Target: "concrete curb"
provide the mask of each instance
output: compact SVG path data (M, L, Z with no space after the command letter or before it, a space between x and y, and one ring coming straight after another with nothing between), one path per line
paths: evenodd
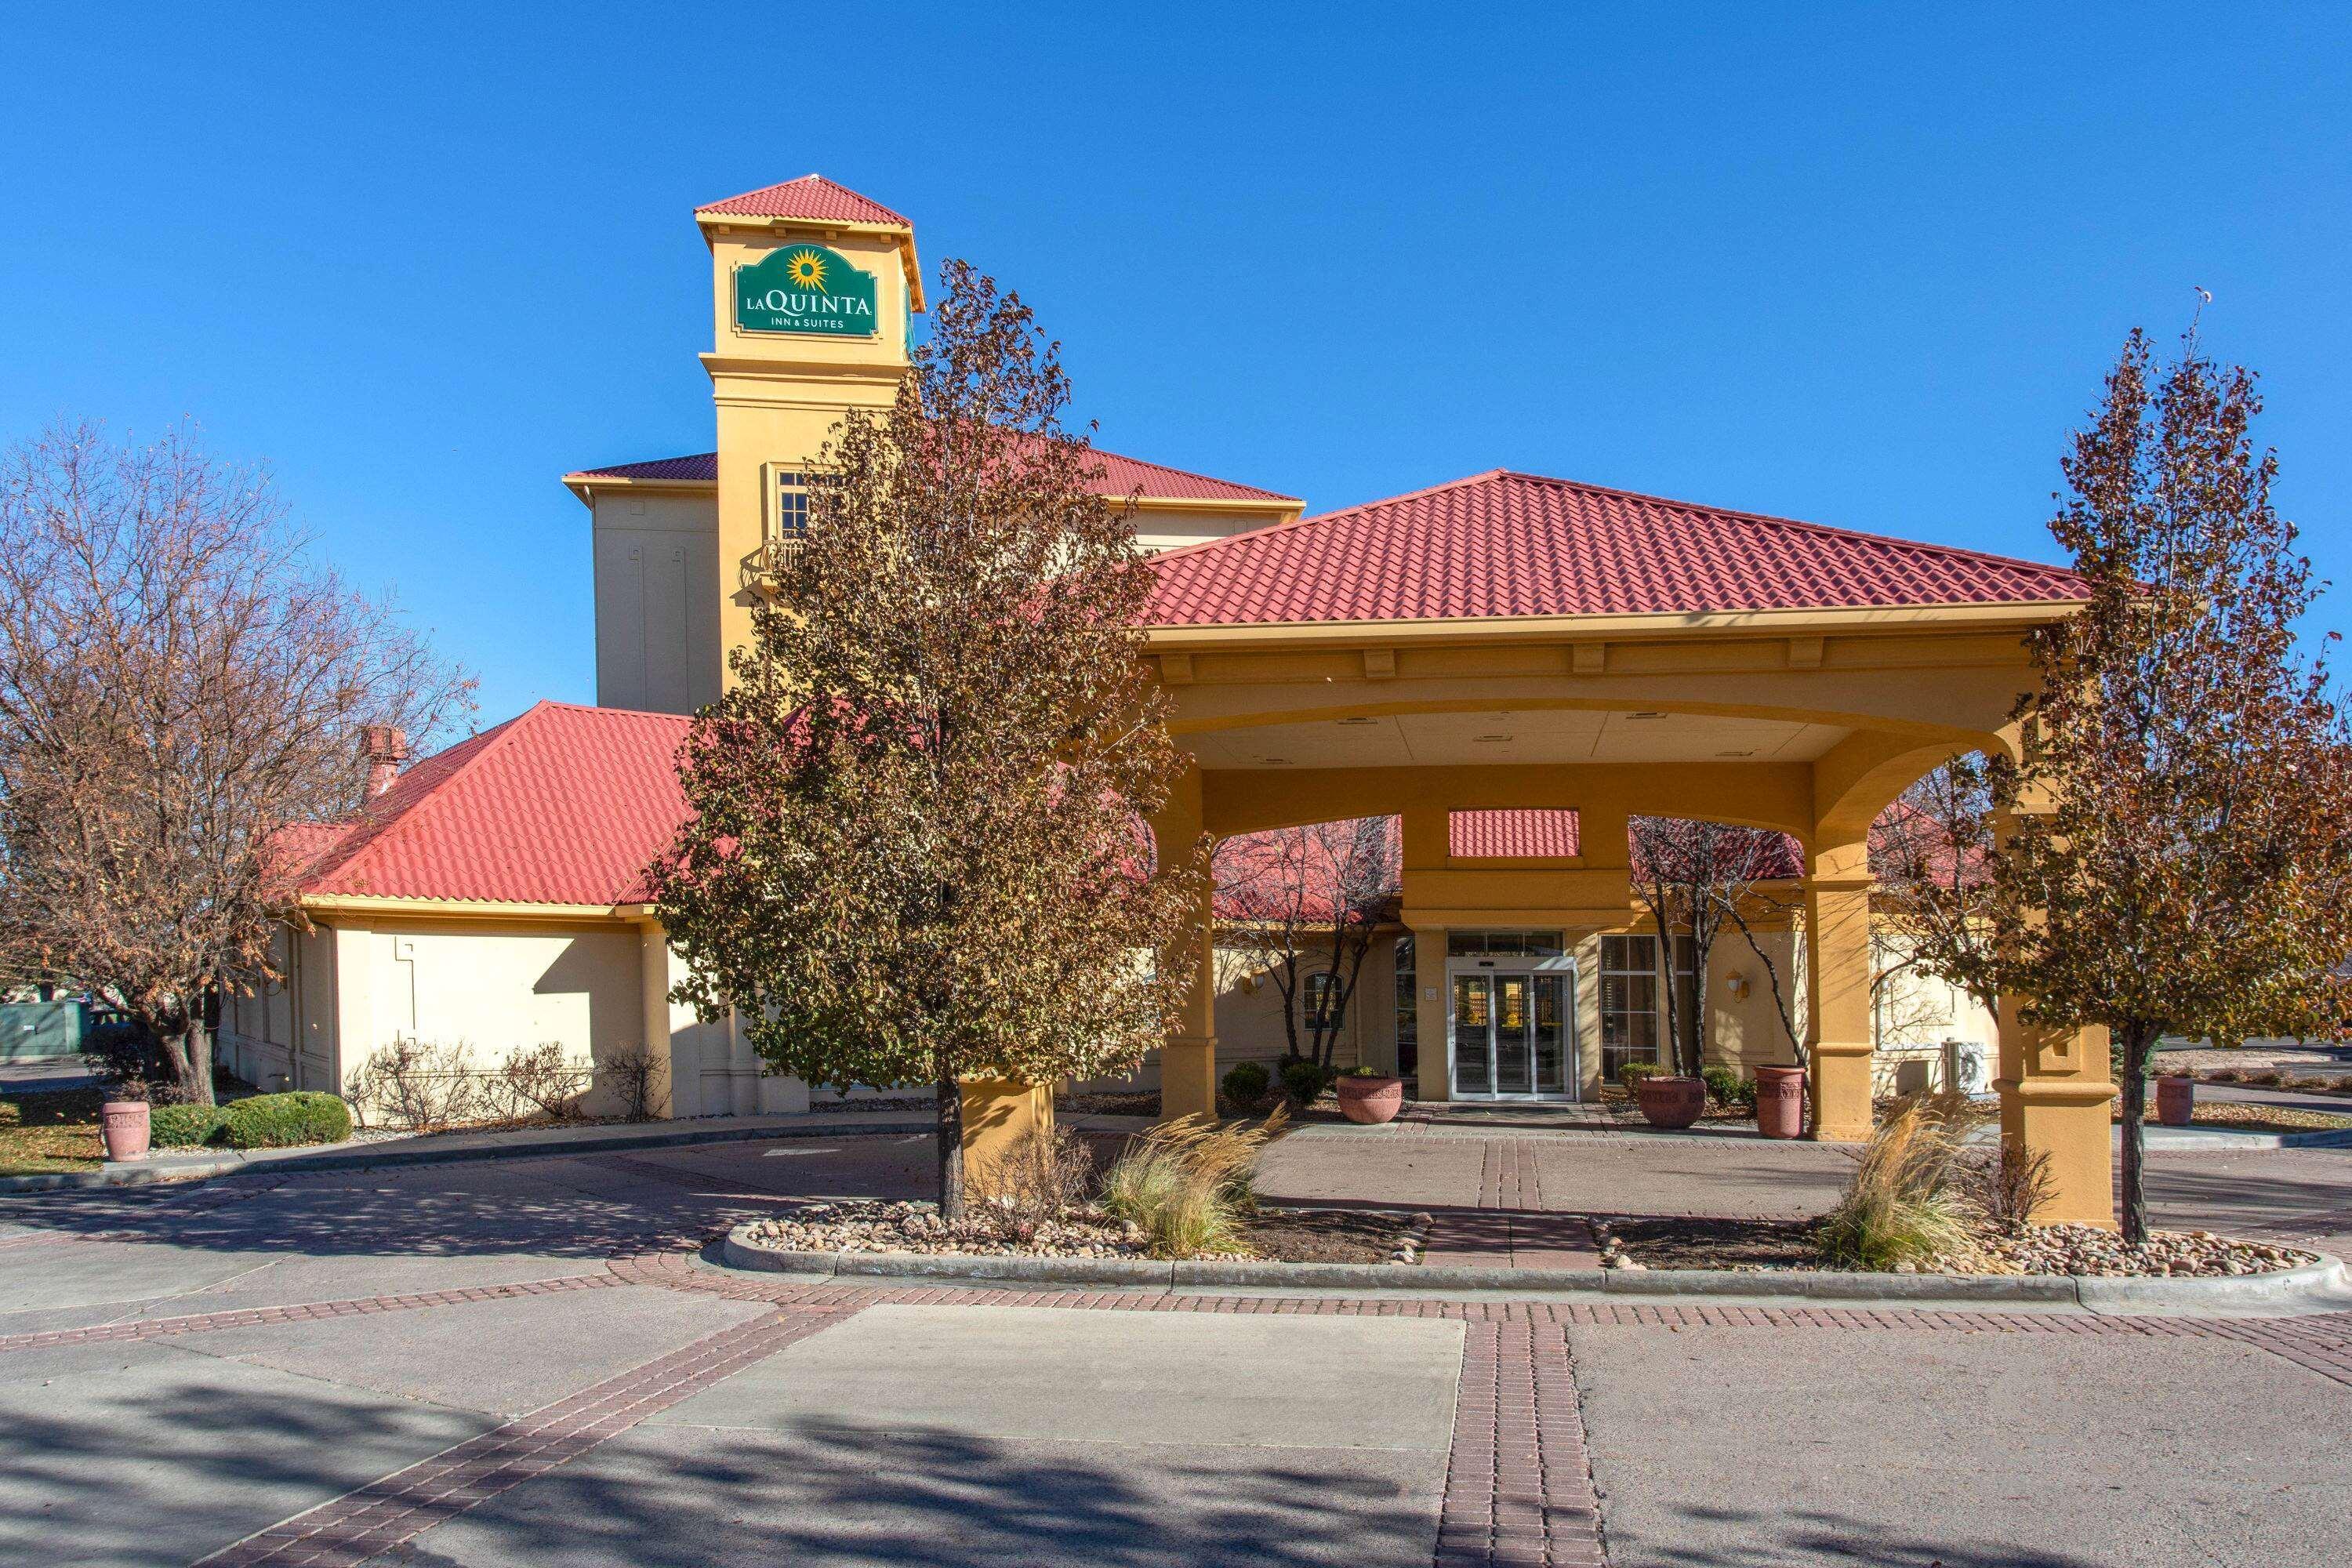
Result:
M775 1139L897 1136L934 1131L934 1122L928 1120L826 1126L807 1124L675 1130L619 1135L551 1137L534 1142L436 1148L405 1146L405 1142L330 1148L318 1152L284 1151L211 1152L191 1155L165 1155L134 1162L107 1163L98 1170L0 1177L0 1194L142 1185L268 1172L299 1174L321 1171L361 1171L400 1166L628 1152L666 1147Z
M1981 1276L1792 1271L1781 1274L1721 1270L1557 1270L1435 1265L1295 1264L1004 1256L793 1251L750 1240L746 1224L730 1229L718 1247L719 1261L733 1268L840 1279L915 1279L941 1284L1118 1286L1195 1294L1220 1289L1274 1290L1301 1296L1437 1295L1491 1290L1545 1297L1817 1302L1883 1307L2005 1307L2086 1310L2098 1314L2290 1314L2352 1310L2352 1275L2334 1258L2266 1275L2197 1279L2113 1279L2070 1276Z

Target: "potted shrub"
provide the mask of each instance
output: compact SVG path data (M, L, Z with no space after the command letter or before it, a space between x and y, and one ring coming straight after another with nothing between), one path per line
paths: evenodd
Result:
M2184 1074L2165 1074L2156 1078L2158 1119L2163 1125L2179 1127L2190 1125L2193 1119L2195 1079Z
M1653 1126L1672 1131L1693 1126L1706 1108L1706 1088L1703 1079L1669 1074L1654 1063L1628 1063L1620 1071L1620 1079L1635 1101L1644 1120Z
M1392 1120L1401 1110L1403 1097L1403 1079L1367 1066L1360 1066L1336 1079L1336 1090L1340 1110L1351 1121L1362 1124L1381 1124Z

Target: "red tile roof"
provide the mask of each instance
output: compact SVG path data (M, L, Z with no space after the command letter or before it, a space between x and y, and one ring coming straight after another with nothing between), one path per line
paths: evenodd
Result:
M1159 586L1151 619L1160 626L1253 625L2066 601L2086 595L2080 578L2054 566L1687 503L1499 469L1416 493L1173 550L1153 559Z
M1097 449L1092 454L1105 471L1097 493L1118 497L1139 492L1144 499L1267 502L1297 507L1298 499ZM693 482L716 482L716 453L706 453L583 470L572 477L583 479L615 479Z
M645 869L667 842L687 810L673 763L689 721L680 716L542 702L516 718L415 763L294 879L302 894L607 907L646 900Z
M1576 858L1580 852L1580 815L1573 809L1514 809L1507 810L1460 810L1449 812L1449 854L1455 858Z
M806 175L698 206L697 215L786 217L823 221L852 222L912 227L907 217L857 193L814 173Z

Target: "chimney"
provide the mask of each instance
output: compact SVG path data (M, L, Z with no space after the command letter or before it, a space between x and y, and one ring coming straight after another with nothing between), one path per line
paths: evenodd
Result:
M409 754L404 731L396 726L371 724L363 727L362 752L368 769L364 793L365 798L372 801L390 788L397 781L401 764Z

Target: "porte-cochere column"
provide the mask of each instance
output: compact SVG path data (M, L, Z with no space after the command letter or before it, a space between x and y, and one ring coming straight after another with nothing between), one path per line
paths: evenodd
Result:
M1163 1041L1160 1052L1160 1079L1163 1121L1195 1115L1215 1117L1218 1077L1214 1022L1213 883L1204 885L1188 938L1159 954L1161 965L1183 965L1191 984L1177 1026ZM1150 821L1156 847L1162 861L1188 855L1204 827L1201 771L1195 763L1188 766L1163 809Z
M1814 1102L1814 1138L1853 1142L1869 1137L1873 1125L1874 1051L1873 970L1868 900L1871 881L1864 842L1816 845L1808 853L1804 891L1810 1076Z
M2107 1032L2104 1027L2065 1028L2032 1024L2023 1017L2024 997L2004 994L1999 998L1998 1090L2004 1151L2021 1151L2024 1157L2047 1156L2051 1192L2033 1217L2042 1224L2072 1223L2114 1228L2112 1100L2114 1097ZM1995 831L2005 840L2012 830L2013 816L2004 812L1996 816Z

